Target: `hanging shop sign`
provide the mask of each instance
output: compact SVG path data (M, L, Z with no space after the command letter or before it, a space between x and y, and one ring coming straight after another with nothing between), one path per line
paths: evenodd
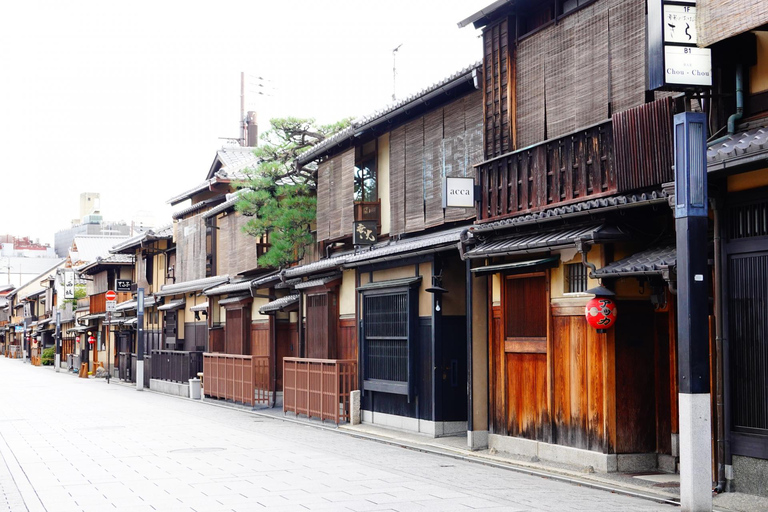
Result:
M712 81L711 50L697 47L696 14L696 0L648 0L648 66L649 88L653 90L681 90L711 87Z
M377 228L377 221L373 220L374 221L357 221L354 223L353 238L353 245L372 245L376 243L378 235Z
M474 178L460 177L445 177L443 180L443 208L453 207L468 208L473 208L475 203L474 194Z
M68 270L64 272L64 299L75 299L75 275L74 271Z

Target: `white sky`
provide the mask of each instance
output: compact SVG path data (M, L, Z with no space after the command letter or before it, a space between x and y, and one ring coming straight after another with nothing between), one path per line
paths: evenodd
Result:
M149 2L25 0L1 3L0 20L0 234L33 237L52 244L54 232L67 228L79 212L80 192L100 192L104 220L152 218L157 225L169 222L172 210L165 201L203 181L223 137L239 137L240 71L266 78L271 95L248 98L258 112L260 132L266 129L269 118L290 115L315 118L325 123L369 113L390 103L392 92L392 49L403 43L397 54L397 98L416 92L483 57L479 33L469 26L459 30L456 23L489 4L491 0L402 0L372 1L312 0L184 2L154 0Z

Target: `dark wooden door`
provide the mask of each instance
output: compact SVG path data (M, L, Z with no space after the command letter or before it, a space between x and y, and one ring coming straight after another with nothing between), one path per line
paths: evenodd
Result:
M164 324L163 327L163 336L167 348L174 349L178 340L178 318L177 311L165 311L163 317Z
M307 357L311 358L332 359L336 357L336 346L338 323L338 300L335 292L307 294L307 327L306 331Z

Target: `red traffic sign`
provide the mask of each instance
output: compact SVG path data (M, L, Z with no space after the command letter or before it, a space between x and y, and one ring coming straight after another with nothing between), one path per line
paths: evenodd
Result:
M89 336L87 340L89 344L94 344L95 342L96 341L94 336Z
M105 293L105 299L109 301L115 301L117 297L117 293L114 291L110 290Z

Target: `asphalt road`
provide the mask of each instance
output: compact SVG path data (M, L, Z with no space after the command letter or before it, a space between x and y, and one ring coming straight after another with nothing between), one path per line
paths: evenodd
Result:
M0 511L178 511L304 511L308 510L373 511L457 511L480 510L527 511L673 511L676 507L362 439L343 433L256 415L246 411L144 391L99 379L81 379L65 372L55 373L51 368L35 367L0 356Z

